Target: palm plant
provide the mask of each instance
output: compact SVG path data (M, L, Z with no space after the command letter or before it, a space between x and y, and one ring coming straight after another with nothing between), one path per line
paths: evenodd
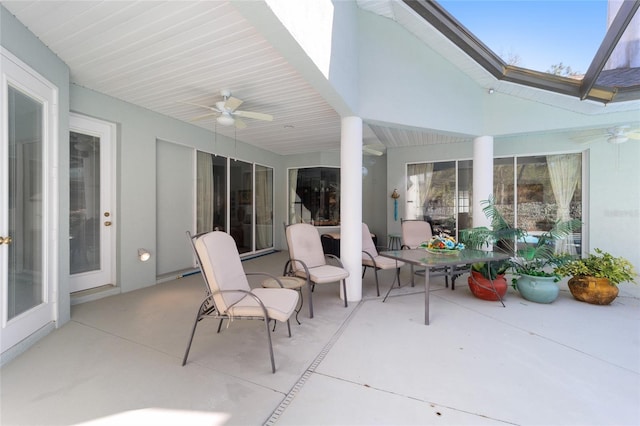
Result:
M461 230L460 239L468 248L477 249L494 246L499 250L509 254L511 259L500 262L493 262L490 266L484 263L473 265L473 269L481 273L485 278L494 279L497 274L503 273L510 269L515 273L538 276L554 276L553 272L547 272L551 268L564 264L574 257L567 254L555 254L555 241L565 238L581 226L581 221L576 219L556 222L552 229L538 236L536 242L532 244L520 244L528 235L526 230L511 226L496 206L494 198L490 196L488 200L482 201L484 214L491 222L491 228L479 227Z

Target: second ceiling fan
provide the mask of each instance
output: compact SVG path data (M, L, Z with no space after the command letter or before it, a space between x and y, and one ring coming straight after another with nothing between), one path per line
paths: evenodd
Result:
M194 117L192 121L206 118L217 115L216 120L218 124L225 126L235 125L236 128L242 129L247 127L246 123L240 118L247 118L265 121L273 121L273 116L268 114L256 112L238 110L243 101L237 98L231 96L230 90L220 90L223 100L216 102L215 106L210 106L188 102L180 102L210 110L209 113Z

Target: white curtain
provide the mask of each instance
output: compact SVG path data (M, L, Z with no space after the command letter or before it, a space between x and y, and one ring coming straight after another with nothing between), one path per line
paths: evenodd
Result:
M197 154L197 218L197 227L196 232L199 233L213 230L214 207L213 202L214 189L213 184L213 168L212 155L208 153L198 151Z
M566 154L564 155L550 155L546 157L550 178L552 188L558 208L557 215L557 220L565 221L571 219L570 212L570 203L581 175L581 159L579 154ZM563 253L576 254L575 246L572 243L570 236L561 240L556 241L556 252Z
M413 201L417 204L413 205L414 210L413 217L407 217L413 219L414 219L425 214L425 204L428 198L430 188L433 175L433 163L424 163L420 164L412 164L408 165L408 176L415 184L416 180L418 185L417 196L417 200L411 200L407 199L407 201ZM411 210L409 205L407 211L408 212ZM417 179L411 179L414 175Z

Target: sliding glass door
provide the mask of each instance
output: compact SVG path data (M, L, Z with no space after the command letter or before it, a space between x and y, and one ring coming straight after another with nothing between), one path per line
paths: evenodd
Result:
M197 155L196 212L197 233L218 230L228 232L234 239L240 253L247 253L273 248L273 168L243 161L230 159L199 151Z
M494 185L493 192L496 207L512 226L525 229L533 237L551 229L556 222L582 218L582 153L567 154L500 158L494 159L493 178ZM406 217L412 219L420 218L432 222L434 231L457 235L458 230L472 227L471 210L473 193L472 182L472 160L428 163L407 164ZM578 231L571 236L558 242L556 246L557 252L580 254L582 247L582 234Z

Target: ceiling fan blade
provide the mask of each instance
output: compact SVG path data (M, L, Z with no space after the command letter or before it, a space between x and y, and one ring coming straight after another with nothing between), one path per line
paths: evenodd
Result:
M370 155L381 156L385 153L383 151L366 145L365 144L362 148L363 153L369 154Z
M249 118L265 121L273 121L273 116L268 114L261 113L248 111L235 111L233 114L240 117Z
M176 101L179 103L195 106L196 106L214 111L219 112L220 112L217 108L205 105L190 102L182 101Z
M638 131L632 131L626 134L626 135L629 139L640 140L640 130Z
M190 121L197 121L206 118L218 115L218 113L216 112L211 112L213 113L209 113L197 116L190 119Z
M230 96L226 101L224 105L225 109L229 111L234 112L243 102L243 101L237 98Z
M238 129L243 129L247 127L246 123L238 118L234 118L235 122L235 127Z

